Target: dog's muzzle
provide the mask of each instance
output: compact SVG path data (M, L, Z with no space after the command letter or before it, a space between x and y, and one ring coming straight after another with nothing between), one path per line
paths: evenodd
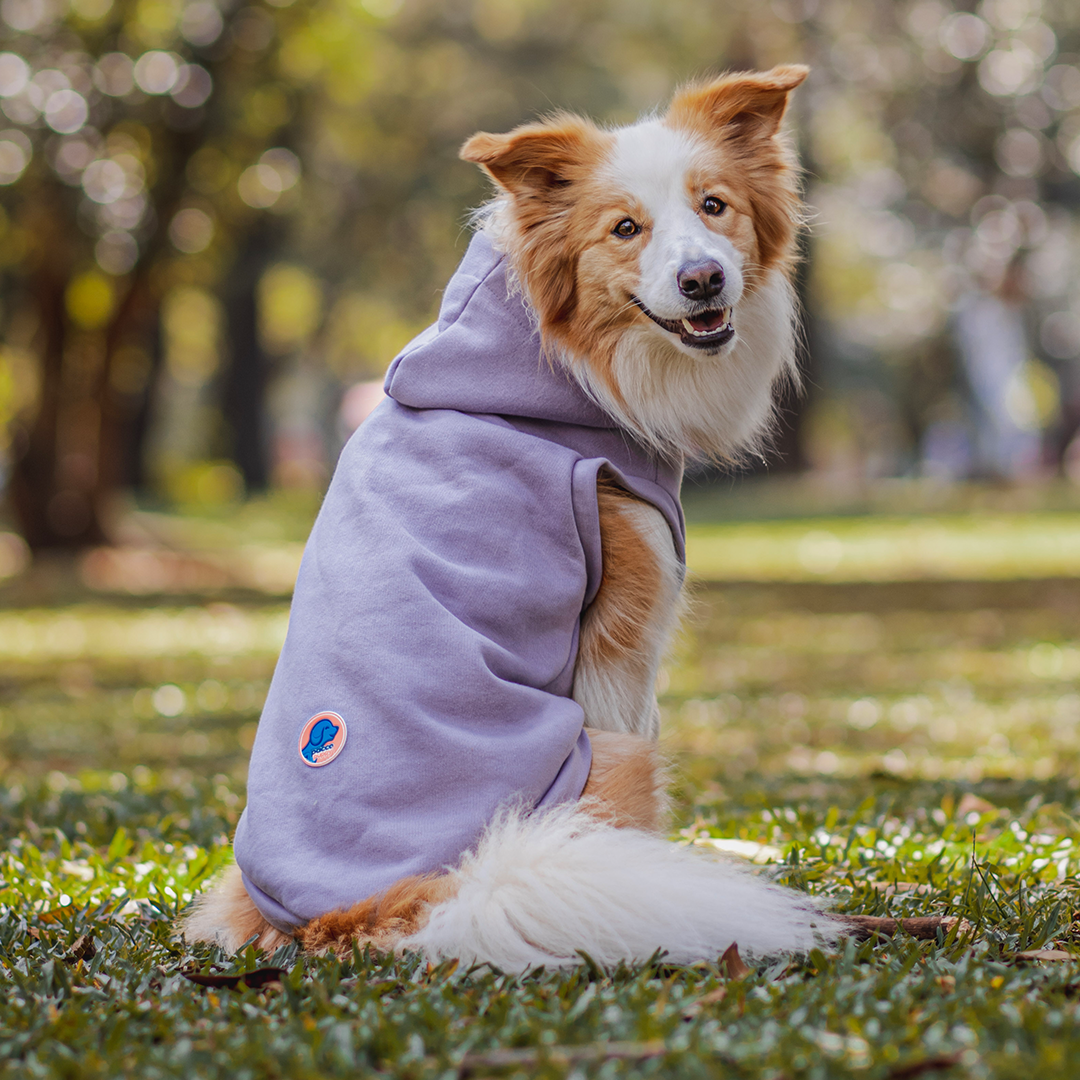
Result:
M632 296L631 300L647 317L667 332L677 335L684 345L707 352L717 350L733 338L735 333L731 320L732 307L707 309L677 320L666 319L654 314L637 296Z

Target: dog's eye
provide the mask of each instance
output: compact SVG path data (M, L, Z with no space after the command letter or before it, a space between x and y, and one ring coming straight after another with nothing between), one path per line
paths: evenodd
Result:
M636 236L641 230L641 226L630 218L625 218L618 222L612 231L614 235L625 238Z
M715 197L710 196L705 198L702 205L703 211L710 216L718 216L723 213L727 206L725 202Z

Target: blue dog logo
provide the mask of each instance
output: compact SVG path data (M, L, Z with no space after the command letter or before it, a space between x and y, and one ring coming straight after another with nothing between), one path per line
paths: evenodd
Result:
M300 735L299 750L301 757L306 764L316 767L325 765L338 756L345 743L347 731L343 717L330 711L313 716L305 725Z
M314 762L316 753L327 749L331 749L333 745L333 739L340 729L327 719L321 719L310 732L306 746L301 751L306 760Z

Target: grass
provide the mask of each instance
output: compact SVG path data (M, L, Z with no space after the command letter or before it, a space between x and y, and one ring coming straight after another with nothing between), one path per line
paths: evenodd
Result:
M809 578L836 582L926 580L1008 580L1077 575L1080 571L1080 513L1010 514L895 516L867 519L811 519L780 522L749 522L693 526L688 534L687 559L698 575L709 580L799 581Z
M686 843L754 852L792 885L826 897L838 910L871 914L955 914L970 920L973 934L923 943L903 936L761 965L738 980L716 962L674 969L659 959L615 971L535 972L523 978L363 954L344 961L190 948L172 937L172 919L222 862L243 801L245 759L287 617L284 600L252 591L145 602L105 592L65 594L62 603L11 605L0 613L0 744L6 784L0 797L0 1077L290 1077L623 1076L789 1078L1072 1077L1080 1045L1080 698L1074 684L1080 669L1080 584L1069 579L908 581L835 580L804 566L801 573L704 587L661 685L667 746L678 767L676 837ZM267 966L283 970L264 986L198 986L183 972L240 973ZM841 521L811 527L840 535Z

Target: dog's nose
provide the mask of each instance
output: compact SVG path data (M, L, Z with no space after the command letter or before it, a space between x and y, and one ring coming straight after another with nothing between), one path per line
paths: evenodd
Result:
M703 301L718 295L724 286L724 273L719 263L713 259L684 265L677 273L677 283L680 291L688 300Z

